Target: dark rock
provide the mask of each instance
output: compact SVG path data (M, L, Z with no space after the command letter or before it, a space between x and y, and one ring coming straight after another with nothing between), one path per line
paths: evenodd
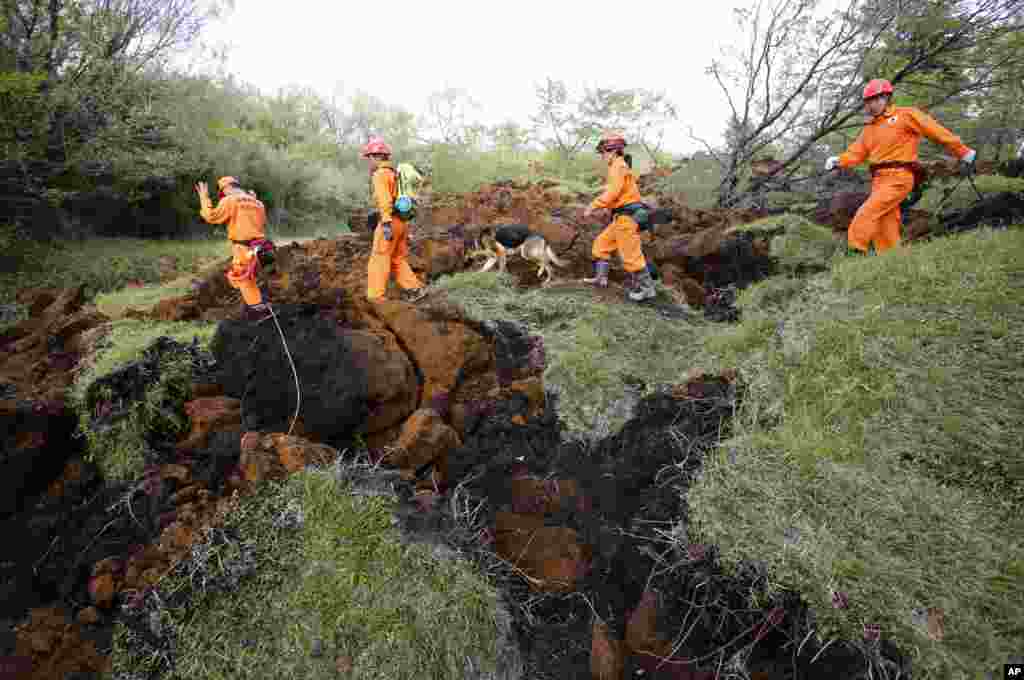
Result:
M316 309L282 306L276 311L301 388L301 405L299 414L305 434L325 442L349 436L361 426L368 416L368 370L363 354L354 351L347 336L352 332L316 315ZM296 407L295 377L277 328L271 320L260 323L225 321L220 324L212 344L213 353L221 370L218 381L228 395L242 400L243 428L252 431L287 431Z

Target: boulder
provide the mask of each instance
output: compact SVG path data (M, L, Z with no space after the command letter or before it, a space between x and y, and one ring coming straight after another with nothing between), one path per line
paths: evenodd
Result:
M420 468L429 463L435 463L438 470L441 482L446 481L447 465L447 455L462 444L454 429L444 422L439 414L431 409L420 409L406 420L398 439L394 452L388 456L387 461L401 469L403 478L412 479Z
M240 400L228 397L219 396L195 399L185 404L185 411L190 421L191 429L187 437L177 445L178 451L185 452L206 447L211 431L241 431L241 423Z
M450 391L471 372L482 369L489 364L491 353L489 343L478 333L463 322L446 313L431 313L430 309L417 307L397 301L386 301L373 306L373 311L395 335L402 348L409 355L423 377L424 382L422 400L427 403L436 391Z
M278 312L279 321L287 346L287 353L275 324L228 321L221 322L211 345L219 370L219 380L227 395L242 400L243 428L252 431L287 432L296 409L295 370L301 392L300 416L305 435L324 442L351 436L363 427L369 412L369 374L366 355L353 344L350 331L316 315L316 310L281 308Z
M415 369L408 357L391 337L365 331L351 331L347 337L357 362L367 373L368 412L363 431L369 435L386 430L400 423L417 408L420 388Z

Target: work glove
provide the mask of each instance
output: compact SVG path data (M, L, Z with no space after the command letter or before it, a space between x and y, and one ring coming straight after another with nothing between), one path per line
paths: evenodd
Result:
M830 171L834 169L838 165L839 161L839 156L832 156L827 159L825 163L825 167L826 171Z
M386 222L381 225L382 230L385 240L390 241L392 238L392 226L391 222Z
M959 170L961 176L968 176L974 174L975 168L976 150L971 149L961 158Z

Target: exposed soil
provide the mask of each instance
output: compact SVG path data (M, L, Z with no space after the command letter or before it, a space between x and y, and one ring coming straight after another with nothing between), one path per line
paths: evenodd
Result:
M622 431L590 446L562 441L554 398L543 391L543 342L510 324L474 322L435 297L414 307L393 301L376 307L364 301L368 233L281 247L276 269L261 276L270 298L283 310L294 304L323 329L302 331L309 338L326 338L333 327L350 355L372 356L364 387L346 398L369 413L362 428L375 450L401 441L409 454L398 464L406 481L404 525L408 533L448 541L473 552L512 605L531 678L623 677L641 667L649 677L711 677L742 650L752 677L843 678L859 670L860 656L834 644L810 665L817 650L811 641L795 652L807 629L805 609L793 595L762 611L745 610L743 594L765 578L756 564L734 578L721 575L711 546L689 546L663 537L686 515L685 490L705 451L724 433L742 388L734 378L706 377L643 401ZM82 304L81 290L25 292L33 317L0 337L0 372L6 397L3 464L25 470L0 518L10 549L0 567L0 672L33 678L90 677L104 668L114 619L136 604L168 570L187 557L195 537L227 511L230 493L321 460L330 450L317 443L352 434L324 430L334 420L325 401L303 419L302 439L251 431L290 422L294 401L284 398L278 414L265 393L250 423L231 378L196 348L161 340L136 364L107 379L115 399L93 399L94 425L103 428L124 415L123 403L137 400L167 357L189 358L194 382L185 412L192 429L181 441L156 432L149 438L144 477L129 484L110 484L82 457L62 395L77 363L101 338L104 318ZM464 256L479 225L529 221L570 264L549 294L572 288L591 271L590 242L602 226L576 222L574 201L543 187L494 186L452 202L439 200L412 244L411 264L425 278L477 267ZM674 220L645 235L645 248L671 288L712 320L735 321L734 292L775 271L764 240L729 230L760 213L692 210L663 199ZM237 292L216 272L194 284L194 293L159 304L146 317L223 320L227 330L240 310ZM248 390L287 392L290 370L267 329L265 353L273 367L259 383L257 365L237 379ZM1019 195L1006 193L965 211L948 224L953 229L1023 214ZM451 516L450 494L483 502L476 517ZM513 256L508 265L523 287L537 285L534 267ZM624 300L618 285L594 293L596 299ZM682 307L661 304L659 314L683 317ZM621 284L622 269L613 269L612 281Z

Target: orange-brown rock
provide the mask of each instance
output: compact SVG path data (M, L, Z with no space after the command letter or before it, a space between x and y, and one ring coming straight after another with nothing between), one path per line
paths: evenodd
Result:
M431 409L419 409L406 420L397 442L395 451L387 457L387 462L401 469L403 478L411 479L417 469L430 462L436 462L443 481L446 477L448 454L462 444L453 428L446 424L439 414Z
M622 680L623 676L625 656L623 642L612 637L607 625L599 619L595 619L592 626L591 671L592 680Z
M28 620L16 628L15 658L31 660L31 664L25 664L25 672L16 676L20 680L49 680L68 677L78 673L88 674L110 672L109 659L98 652L93 642L82 637L79 625L67 614L56 608L32 609Z
M182 484L187 483L191 478L191 472L189 468L183 465L175 464L166 464L160 467L160 477L164 479L172 479Z
M119 573L123 566L123 562L116 557L108 557L94 564L92 571L92 575L94 577L106 574L115 574Z
M638 654L645 653L662 658L669 658L672 653L672 643L661 636L656 629L657 619L657 596L652 590L645 590L640 601L627 620L625 639L626 644L631 651Z
M386 430L400 423L416 408L420 389L415 370L408 357L389 333L382 334L365 331L353 331L348 336L354 356L361 357L360 366L366 369L368 381L368 399L370 410L364 428L368 435Z
M259 435L255 433L245 433L239 464L246 481L256 483L269 479L279 479L290 473L299 471L312 464L327 465L338 457L338 451L328 446L312 442L300 437L278 433Z
M192 295L186 295L177 297L165 299L160 301L153 307L151 314L155 319L166 321L180 321L196 319L199 317L199 306L196 297Z
M277 454L278 460L285 470L291 473L298 472L310 465L327 465L334 461L340 453L336 449L322 444L314 443L298 437L277 433L271 433L264 438L267 443Z
M88 588L90 596L94 604L100 607L106 608L110 605L116 592L115 585L115 579L111 574L107 573L92 578L89 583Z
M186 403L184 409L190 420L191 429L187 437L176 445L179 451L190 451L203 448L207 445L210 434L217 431L241 432L242 427L241 414L241 404L240 400L224 396L198 398Z
M513 511L517 513L554 513L572 506L580 507L584 500L581 496L579 486L575 480L555 479L541 479L533 477L516 477L508 481L512 497L512 503Z
M51 497L56 498L63 497L65 488L68 484L80 480L84 472L85 468L84 463L81 459L76 458L66 463L63 471L59 477L48 485L47 494Z
M79 612L76 618L79 624L84 625L91 625L95 624L101 619L98 611L94 605L83 609Z
M490 343L463 323L443 315L433 315L424 309L396 301L386 301L372 306L373 313L384 322L395 335L403 349L410 355L424 377L424 400L428 403L435 390L451 391L460 379L476 370L481 370L488 365L491 355Z
M498 554L522 570L533 589L560 592L571 591L579 578L586 574L591 556L590 547L579 543L576 531L571 528L544 526L542 515L499 511L496 515L495 544Z

